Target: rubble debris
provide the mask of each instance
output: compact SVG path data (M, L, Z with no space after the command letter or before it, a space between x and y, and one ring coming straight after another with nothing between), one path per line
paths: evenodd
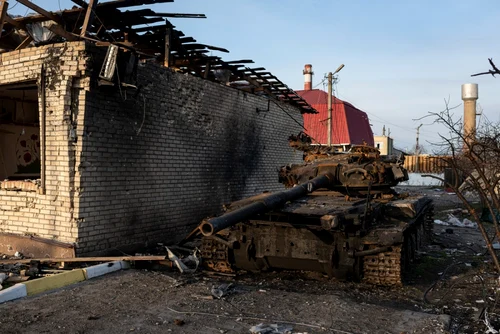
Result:
M169 260L171 260L177 267L181 273L188 273L188 274L196 272L197 269L200 263L200 259L197 254L199 250L195 249L192 254L185 258L181 259L174 254L169 248L165 246L165 247L167 251Z
M184 320L180 319L174 319L174 324L178 326L183 326L185 324Z
M484 319L483 321L486 327L487 327L487 332L486 330L485 334L497 334L500 332L498 331L492 327L489 320L488 313L487 309L485 309L484 314Z
M197 299L212 300L214 299L214 296L210 295L199 295L195 294L193 295L192 296L192 297Z
M3 288L2 284L8 277L8 275L4 273L0 273L0 290Z
M472 228L476 228L478 227L477 223L473 222L465 217L462 221L456 217L452 214L448 214L448 220L446 221L442 221L437 219L433 221L435 224L449 226L465 227Z
M219 299L233 292L233 283L228 283L230 284L222 284L217 287L215 287L215 286L211 288L211 293L214 297Z
M257 325L250 328L250 332L253 334L291 334L293 329L293 327L289 325L270 324L268 325L261 323Z

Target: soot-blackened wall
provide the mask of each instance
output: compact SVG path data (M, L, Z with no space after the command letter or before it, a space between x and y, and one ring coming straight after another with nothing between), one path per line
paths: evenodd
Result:
M209 81L175 72L152 63L138 65L138 90L121 90L92 87L85 95L85 124L82 136L82 150L77 162L80 180L78 249L80 254L100 253L116 247L138 245L147 242L177 240L183 237L205 217L219 212L223 204L267 190L274 191L284 188L278 183L277 168L283 164L301 162L302 153L293 151L288 145L287 137L301 130L302 117L298 109L282 104L287 113L271 102L269 111L257 112L256 108L267 110L267 99Z

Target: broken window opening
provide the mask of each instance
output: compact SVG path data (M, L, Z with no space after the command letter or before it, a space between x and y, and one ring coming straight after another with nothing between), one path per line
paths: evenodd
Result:
M1 188L4 189L36 191L41 184L41 162L42 156L41 147L40 119L38 94L39 90L36 81L31 81L0 86L0 174Z

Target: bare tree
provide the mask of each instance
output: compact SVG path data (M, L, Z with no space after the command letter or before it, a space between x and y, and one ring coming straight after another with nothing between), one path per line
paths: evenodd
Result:
M426 176L439 179L455 192L477 224L494 263L496 271L500 275L500 263L491 242L496 237L500 242L500 229L498 223L497 215L500 210L500 126L486 121L472 133L464 134L462 119L454 117L453 111L457 106L449 108L449 101L445 100L446 108L440 112L430 112L426 117L433 118L435 123L443 124L449 131L449 136L440 136L442 142L434 143L435 147L443 152L447 152L449 156L445 161L446 166L451 169L457 179L466 180L462 185L449 183L442 178L432 175ZM467 193L471 191L479 196L484 207L491 215L495 231L494 235L490 236L481 219L481 215L468 198Z
M495 76L495 74L500 74L500 71L494 63L492 58L488 58L488 60L492 69L491 69L486 72L482 72L470 75L473 76L475 76L491 74L494 78Z

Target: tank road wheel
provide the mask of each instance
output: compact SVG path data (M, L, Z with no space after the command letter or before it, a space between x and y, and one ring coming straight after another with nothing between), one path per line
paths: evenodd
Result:
M371 284L386 286L402 285L401 274L405 260L402 256L403 254L402 245L392 245L388 251L372 255L363 256L363 271L364 281ZM376 246L372 247L376 249Z

